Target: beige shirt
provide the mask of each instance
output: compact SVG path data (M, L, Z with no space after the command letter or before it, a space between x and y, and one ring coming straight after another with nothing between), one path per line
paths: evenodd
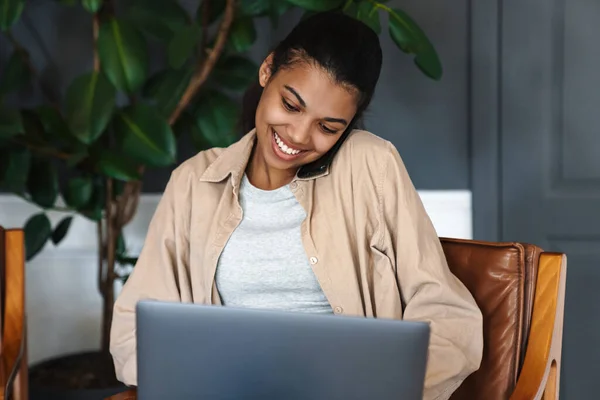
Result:
M438 237L395 147L389 142L367 132L355 130L351 133L331 162L314 168L310 173L299 173L289 186L308 215L302 225L302 242L317 279L336 314L357 316L426 321L430 323L431 335L424 399L447 399L466 377L479 368L483 350L482 315L469 291L449 270ZM242 212L238 199L238 188L255 141L253 130L229 148L207 150L186 161L173 172L151 222L139 260L115 304L110 346L118 379L129 385L136 385L135 305L140 298L207 304L221 304L214 280L218 259L226 242L241 220Z

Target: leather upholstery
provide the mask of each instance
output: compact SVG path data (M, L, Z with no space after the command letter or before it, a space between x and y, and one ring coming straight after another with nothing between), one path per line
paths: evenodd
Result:
M484 352L480 369L467 378L452 396L451 400L484 399L488 400L508 399L514 390L522 363L530 324L537 271L537 263L542 249L535 246L517 243L494 243L442 238L441 242L451 270L469 289L482 311L484 322Z

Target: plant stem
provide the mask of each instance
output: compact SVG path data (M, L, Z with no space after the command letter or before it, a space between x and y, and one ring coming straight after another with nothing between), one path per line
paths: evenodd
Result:
M104 238L103 227L103 223L102 219L96 222L97 228L98 254L98 289L100 294L103 295L104 291L105 280L105 248L106 244Z
M224 16L219 28L214 47L209 53L205 61L201 58L196 71L175 109L168 120L171 126L176 122L180 115L204 83L212 70L224 48L226 41L235 13L235 0L227 0Z
M54 150L55 149L45 147L41 147L27 142L22 140L19 140L18 137L12 137L12 141L23 146L24 146L33 151L60 159L64 160L68 160L71 156L70 154Z
M98 53L98 48L97 44L99 32L99 18L98 13L94 13L93 16L92 22L93 28L93 51L94 67L94 71L99 73L100 69L100 61Z
M109 177L106 182L106 198L105 202L106 218L106 255L105 259L106 263L105 278L103 286L103 314L102 325L101 348L103 352L108 352L110 344L110 333L113 313L114 299L114 288L115 270L114 272L116 253L116 240L119 234L118 229L115 223L113 195L113 180Z

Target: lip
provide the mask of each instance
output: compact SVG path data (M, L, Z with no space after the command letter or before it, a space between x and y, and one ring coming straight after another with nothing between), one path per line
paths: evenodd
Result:
M285 161L292 161L301 157L306 150L301 150L299 154L292 155L285 153L280 149L275 139L275 130L271 127L271 142L274 153L281 159ZM289 145L287 141L279 135L278 135L281 140L289 147L295 148Z

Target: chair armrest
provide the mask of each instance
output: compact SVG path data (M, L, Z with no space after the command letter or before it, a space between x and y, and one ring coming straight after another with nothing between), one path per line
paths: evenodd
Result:
M544 398L544 400L554 400L558 398L560 377L560 365L561 359L566 275L567 263L565 254L544 252L540 256L538 274L533 307L531 327L523 367L513 393L509 400L536 400Z
M136 400L137 398L137 390L135 389L130 389L126 391L116 394L105 399L103 400Z

